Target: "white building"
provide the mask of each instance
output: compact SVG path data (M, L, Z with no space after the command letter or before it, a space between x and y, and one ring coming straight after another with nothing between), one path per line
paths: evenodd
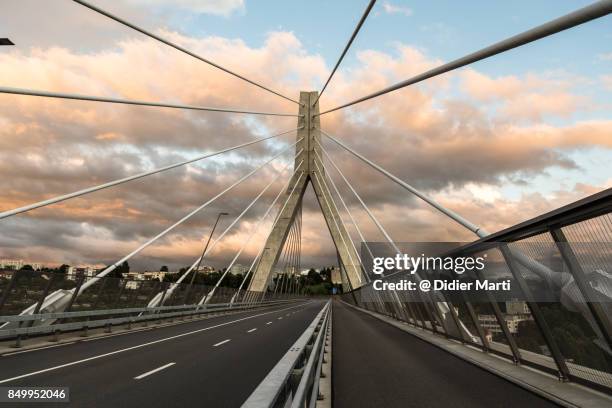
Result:
M66 279L74 281L77 277L82 276L86 278L90 278L96 276L97 267L90 265L81 265L83 266L69 267L66 272Z
M139 272L130 272L128 273L123 275L124 277L129 279L132 280L148 280L151 278L147 278L145 275L145 273Z
M4 259L0 260L0 267L7 269L12 269L17 270L21 269L24 265L24 261L21 259L17 260L11 259Z
M139 272L133 271L123 275L124 277L134 281L147 281L152 280L163 281L166 275L171 275L179 273L175 271L171 272L157 271L151 271ZM125 288L131 286L129 282Z
M213 266L205 265L201 265L197 270L198 273L207 274L214 272L215 272L215 268Z
M506 308L506 313L509 314L515 315L526 314L530 314L530 311L528 306L526 302L524 301L514 300L510 300L512 301L507 301L505 302Z
M167 275L171 275L178 274L178 271L170 271L166 272L160 271L148 271L143 273L144 277L144 280L156 280L163 281L164 279Z
M230 269L230 271L229 272L235 275L238 274L244 275L248 270L248 267L241 264L234 264Z
M135 290L139 288L142 284L142 280L128 280L125 285L125 289L130 290Z
M509 331L512 334L518 334L519 323L523 321L531 320L531 317L528 315L520 314L511 314L513 315L505 314L504 319ZM478 320L482 328L486 330L488 329L491 333L495 333L499 334L503 332L497 321L495 315L487 315L478 315Z
M2 259L0 262L0 269L10 269L17 270L21 269L24 265L30 265L33 270L39 270L44 266L40 263L32 262L28 262L21 259L18 260L14 259Z

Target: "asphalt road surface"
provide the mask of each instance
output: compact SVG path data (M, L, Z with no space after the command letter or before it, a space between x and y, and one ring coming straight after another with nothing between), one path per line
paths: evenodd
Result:
M558 406L505 380L462 360L380 320L335 301L333 305L332 370L334 408L380 407L385 408L399 407L406 408L433 408L450 407L454 408L535 407L556 407Z
M0 357L0 387L11 386L31 387L36 386L55 386L70 387L70 407L239 407L309 325L324 305L323 301L312 301L223 316L145 331L137 332L45 349L16 353ZM32 406L41 407L40 403L30 404L20 403L19 407ZM48 403L41 406L52 406Z

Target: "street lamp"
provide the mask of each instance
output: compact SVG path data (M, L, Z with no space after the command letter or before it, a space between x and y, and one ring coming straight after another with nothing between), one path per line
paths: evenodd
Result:
M212 237L219 221L222 216L229 215L229 213L224 212L220 212L217 217L217 218L209 235L205 245L203 249L202 254L195 269L193 270L193 274L183 300L183 303L186 304L189 295L196 275L200 267L201 263L203 259Z

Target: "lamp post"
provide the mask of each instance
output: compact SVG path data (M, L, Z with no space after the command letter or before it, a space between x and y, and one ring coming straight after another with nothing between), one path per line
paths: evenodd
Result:
M183 300L183 304L186 304L189 295L194 282L195 277L198 271L205 254L218 223L221 217L229 214L225 212L220 212L217 217L217 218L209 235L206 243L203 249L201 257L200 257L197 265L194 269L189 285L187 289Z

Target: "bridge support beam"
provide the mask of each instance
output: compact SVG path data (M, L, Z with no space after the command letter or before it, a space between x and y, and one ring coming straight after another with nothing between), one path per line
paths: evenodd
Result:
M315 150L320 149L319 116L314 116L319 113L319 106L317 100L318 92L301 91L300 98L297 139L302 141L296 145L296 152L303 151L296 157L295 164L296 168L286 192L287 204L284 208L267 240L259 262L254 272L245 301L253 301L261 299L267 290L273 274L273 269L281 254L290 229L296 217L301 210L302 198L309 184L312 185L323 215L342 264L348 276L350 286L356 288L362 285L362 280L359 257L351 243L351 239L342 220L329 190L324 187L330 184L323 168L315 164L316 157ZM296 167L302 162L301 168Z

